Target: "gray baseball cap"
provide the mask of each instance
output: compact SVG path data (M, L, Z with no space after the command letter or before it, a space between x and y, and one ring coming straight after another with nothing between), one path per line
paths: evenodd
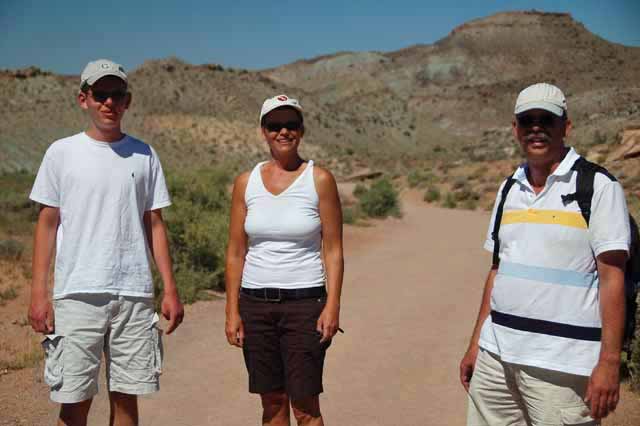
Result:
M84 69L81 75L81 86L86 83L90 86L103 77L112 75L121 79L126 83L128 82L126 74L122 66L112 61L105 59L100 59L89 62Z

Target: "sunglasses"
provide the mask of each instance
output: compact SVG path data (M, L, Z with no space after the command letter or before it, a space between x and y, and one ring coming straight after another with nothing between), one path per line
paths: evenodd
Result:
M92 98L97 102L101 103L105 103L110 97L115 104L124 100L127 94L126 90L105 91L95 90L91 89L91 94Z
M530 115L520 115L516 116L516 120L519 127L528 128L538 125L542 127L549 128L555 126L556 122L559 118L553 114L549 113L548 114L536 115L528 114Z
M285 123L273 122L265 123L265 128L270 132L280 132L284 128L291 131L296 131L302 129L302 123L299 121L290 121Z

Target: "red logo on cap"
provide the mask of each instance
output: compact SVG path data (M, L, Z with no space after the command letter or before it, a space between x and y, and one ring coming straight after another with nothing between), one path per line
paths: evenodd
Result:
M283 96L278 96L277 99L279 101L286 101L288 98L286 96L282 95Z

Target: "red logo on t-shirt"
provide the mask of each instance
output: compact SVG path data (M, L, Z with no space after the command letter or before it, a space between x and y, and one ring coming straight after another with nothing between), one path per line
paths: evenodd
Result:
M283 96L279 96L278 95L277 100L285 102L283 101L286 101L288 98L286 96L282 95Z

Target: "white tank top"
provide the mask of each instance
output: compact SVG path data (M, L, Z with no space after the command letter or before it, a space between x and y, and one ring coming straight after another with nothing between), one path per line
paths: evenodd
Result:
M269 287L290 289L323 286L325 281L325 276L321 253L322 242L321 237L322 228L318 208L319 201L313 177L313 161L309 161L306 168L286 190L276 196L269 192L264 185L260 169L265 162L258 163L250 175L245 194L247 213L244 226L248 239L249 246L243 270L242 286L246 288L264 288Z

